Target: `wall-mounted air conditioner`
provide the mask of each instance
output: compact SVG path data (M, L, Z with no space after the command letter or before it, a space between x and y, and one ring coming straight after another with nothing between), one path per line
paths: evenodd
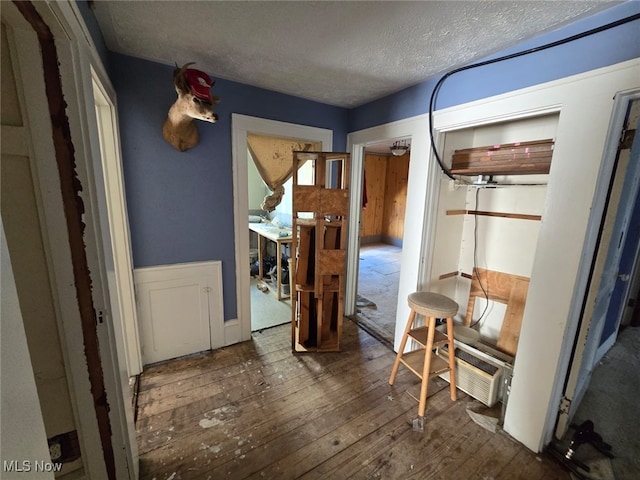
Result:
M468 345L455 341L456 371L456 386L463 391L491 408L501 398L504 373L502 362ZM446 347L438 349L438 355L448 361L448 351ZM449 382L449 372L439 376Z

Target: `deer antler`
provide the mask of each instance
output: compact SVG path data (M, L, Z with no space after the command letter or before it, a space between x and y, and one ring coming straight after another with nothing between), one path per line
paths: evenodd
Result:
M190 92L190 88L185 76L185 70L191 65L195 64L195 62L190 62L183 65L185 66L179 67L176 63L176 67L173 73L173 81L178 95Z
M219 117L213 110L213 105L219 103L219 97L211 95L210 88L215 84L205 72L187 68L195 62L191 62L180 67L176 66L173 75L173 81L178 97L170 109L163 125L163 138L181 152L198 145L199 135L194 119L215 123Z

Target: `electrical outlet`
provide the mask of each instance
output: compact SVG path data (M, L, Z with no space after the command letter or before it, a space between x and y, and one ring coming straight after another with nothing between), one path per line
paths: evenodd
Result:
M80 451L77 433L76 430L64 433L48 438L48 442L51 459L52 462L67 463L75 460L80 457Z
M62 457L62 447L60 443L61 442L53 442L49 444L49 449L51 460L54 462L58 460Z

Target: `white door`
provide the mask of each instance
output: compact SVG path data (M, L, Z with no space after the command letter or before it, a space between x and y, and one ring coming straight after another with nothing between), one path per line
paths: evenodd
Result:
M113 308L119 310L113 320L119 320L127 367L128 377L138 375L142 370L137 315L134 296L133 270L128 219L124 190L124 185L119 150L115 108L109 94L95 72L92 72L92 82L100 147L102 174L95 183L104 185L105 211L103 215L107 220L113 255L113 263L108 265L108 277L110 290L116 293Z
M140 327L142 359L145 365L223 346L222 285L220 262L204 262L199 263L140 268L135 270L135 279Z
M555 435L560 438L564 435L589 385L593 369L604 352L598 351L604 326L610 311L617 310L615 322L618 326L623 310L612 307L611 299L619 277L621 255L625 246L625 242L637 197L640 193L640 163L639 158L640 140L637 136L632 148L621 145L615 149L616 165L608 195L609 198L601 225L601 242L592 266L591 288L587 294L583 312L583 320L577 336L568 376L559 412ZM618 143L618 139L622 138L621 131L635 128L640 110L640 92L619 97L618 119L612 118L612 124L618 120L622 128L612 129L610 133L610 140Z

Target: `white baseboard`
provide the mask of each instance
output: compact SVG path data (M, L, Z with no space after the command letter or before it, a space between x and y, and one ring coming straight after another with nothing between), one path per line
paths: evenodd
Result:
M236 318L224 322L224 346L226 346L241 342L242 341L241 326L240 321Z

